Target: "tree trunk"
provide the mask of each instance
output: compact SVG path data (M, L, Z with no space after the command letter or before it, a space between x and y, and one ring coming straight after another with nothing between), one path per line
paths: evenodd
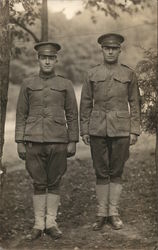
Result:
M9 21L9 0L1 0L0 3L0 169L2 169L2 159L4 140L4 130L6 114L7 100L8 93L9 77L9 65L10 59L9 40L9 25L8 27Z
M158 90L157 88L157 93L156 108L156 116L157 120L156 118L157 123L156 130L156 140L155 155L156 171L156 187L157 201L158 201ZM156 218L157 220L157 224L158 222L158 212ZM157 204L157 212L158 210L158 202L155 204ZM158 72L157 74L157 80L158 78Z
M48 41L48 13L47 0L42 0L42 9L41 24L41 41Z

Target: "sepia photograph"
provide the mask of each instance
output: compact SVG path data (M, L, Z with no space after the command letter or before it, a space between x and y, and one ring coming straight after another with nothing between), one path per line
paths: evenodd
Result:
M0 0L0 250L144 250L158 250L158 72L157 39L157 0Z

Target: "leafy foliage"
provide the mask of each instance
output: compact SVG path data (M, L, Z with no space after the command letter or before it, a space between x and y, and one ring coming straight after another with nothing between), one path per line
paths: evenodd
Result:
M91 8L92 14L92 21L95 23L97 20L93 11L96 9L104 12L106 16L110 15L111 16L115 19L119 17L121 12L119 10L127 12L130 14L131 14L134 12L132 11L137 12L139 7L143 9L145 6L150 7L150 4L148 0L87 0L87 1L85 0L85 8Z
M144 59L140 61L137 65L136 69L138 76L138 81L141 93L141 97L142 115L142 126L144 130L152 133L155 132L157 124L157 115L158 111L157 102L158 87L157 74L157 55L155 50L150 49L148 50L144 50Z
M37 0L36 1L32 0L25 0L27 1L21 0L12 0L9 2L10 6L10 23L11 45L12 53L14 56L18 56L21 52L21 50L15 46L14 40L17 40L21 42L26 42L30 41L30 37L32 37L33 38L35 42L37 42L41 39L36 35L36 33L32 31L32 27L36 25L37 20L39 20L41 16L41 3ZM24 9L24 11L20 11L15 8L16 4L20 4L21 3Z

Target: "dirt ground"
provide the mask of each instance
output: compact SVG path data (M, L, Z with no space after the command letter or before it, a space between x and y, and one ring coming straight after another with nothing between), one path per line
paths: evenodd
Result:
M95 220L96 210L95 177L90 156L89 148L81 142L78 144L76 156L68 161L68 169L62 181L61 190L61 204L58 214L58 222L63 234L63 238L53 241L49 236L44 235L38 240L34 242L28 242L27 237L33 225L32 195L33 193L32 182L25 169L24 163L18 159L16 151L16 145L14 142L15 116L15 112L8 112L7 117L5 143L3 160L7 170L7 176L4 188L3 197L0 198L0 250L62 250L108 250L112 249L119 250L157 250L158 235L156 219L158 214L157 207L157 184L155 161L154 162L155 152L155 135L150 135L142 134L136 146L132 147L130 157L126 164L123 177L123 191L120 203L120 211L121 217L124 222L124 228L118 231L111 229L110 225L105 225L101 231L95 233L92 229L92 225ZM14 90L11 86L9 97L9 108L15 105L17 93L17 89L14 97Z
M144 250L155 249L158 239L157 235L156 218L157 212L156 203L156 178L154 158L154 136L142 135L139 142L136 147L131 149L131 155L126 165L123 178L124 180L124 186L120 204L120 213L125 225L123 230L116 231L111 229L110 225L105 225L103 229L99 232L92 232L92 225L95 220L96 208L95 179L92 163L87 152L87 157L81 158L82 153L81 149L85 150L80 142L78 149L81 152L76 157L68 161L68 169L62 181L61 192L61 204L58 215L58 222L63 234L62 238L54 241L44 234L41 239L32 243L27 241L27 237L33 224L32 195L33 192L31 180L24 168L22 161L12 163L6 161L8 172L3 195L3 208L1 205L0 222L0 242L1 250L26 250L30 249L35 250L45 250L49 249L58 250L72 250L115 249L119 250L126 249L135 249ZM14 169L14 164L20 168L18 170Z

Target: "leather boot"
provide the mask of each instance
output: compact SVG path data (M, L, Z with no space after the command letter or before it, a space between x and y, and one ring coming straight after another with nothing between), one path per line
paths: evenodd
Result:
M37 239L41 237L42 233L42 230L34 228L33 227L30 238L28 239L32 241Z
M93 231L97 231L102 229L102 228L106 222L107 221L107 217L99 216L98 215L96 221L93 225Z
M46 234L50 235L52 239L57 239L62 237L62 233L58 227L57 224L55 225L50 228L48 228L45 230Z
M120 215L113 215L115 216L110 216L109 219L110 224L112 225L113 229L118 230L123 228L123 223L119 216Z
M109 202L109 221L113 228L117 230L122 228L123 227L123 223L120 218L118 212L118 206L120 198L120 197L122 190L122 185L118 183L112 183L111 181L110 185Z

